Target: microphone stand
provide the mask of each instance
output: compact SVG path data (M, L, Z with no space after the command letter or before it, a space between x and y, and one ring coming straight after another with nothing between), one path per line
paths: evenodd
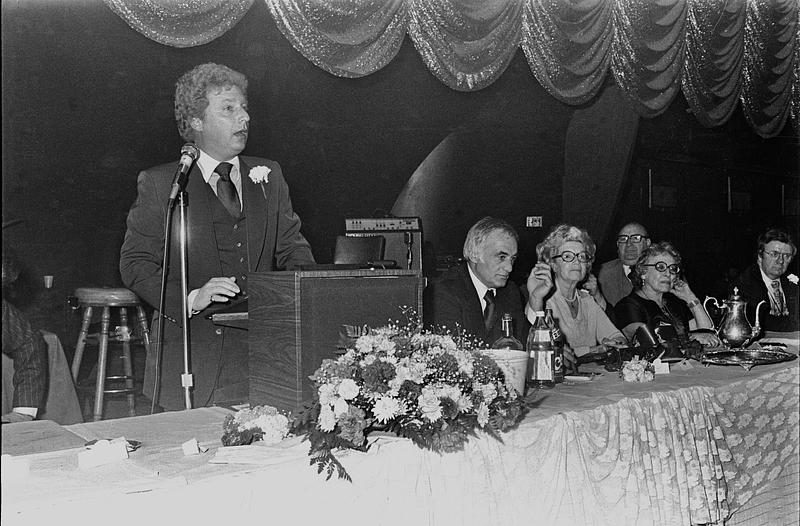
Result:
M191 389L193 385L193 376L189 371L189 328L187 265L187 230L185 210L187 205L185 191L181 190L178 194L178 203L180 204L179 247L181 274L182 313L180 325L182 329L184 360L184 371L180 378L185 391L185 409L192 409ZM155 405L159 398L161 378L161 357L163 352L164 324L164 319L177 323L179 322L165 314L165 303L167 276L170 263L172 223L175 201L171 198L167 206L165 221L163 259L157 322L159 322L156 345L155 378L151 408L151 414L155 412Z
M179 247L181 275L182 317L181 321L184 361L184 371L180 379L185 391L185 403L186 409L192 409L191 389L193 385L193 377L189 370L190 356L189 345L189 317L187 271L187 246L188 240L186 218L186 194L184 188L187 184L190 170L192 165L198 158L200 153L197 147L192 143L186 143L181 150L181 157L168 200L164 224L164 243L158 312L158 338L156 343L155 378L151 411L153 413L160 394L161 372L161 359L163 351L163 321L165 317L175 323L179 323L165 314L165 302L171 245L172 221L176 198L180 204Z
M178 201L180 210L179 219L179 234L180 268L182 308L182 331L184 366L184 371L181 377L181 383L184 389L185 405L186 409L192 409L192 401L191 392L193 385L193 376L190 370L189 316L188 295L187 248L186 193L182 190L179 194Z

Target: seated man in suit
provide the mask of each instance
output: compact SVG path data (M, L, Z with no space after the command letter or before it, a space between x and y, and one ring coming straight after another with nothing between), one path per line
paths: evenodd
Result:
M24 314L3 299L2 304L2 352L11 358L14 364L12 411L2 415L2 423L20 422L33 420L44 403L48 384L48 367L47 348L40 332L34 329Z
M759 236L757 243L757 260L733 281L731 289L737 288L738 292L747 303L747 313L750 321L755 324L755 309L760 301L765 300L766 304L760 309L760 322L763 330L783 332L798 331L800 312L798 308L798 285L796 276L791 279L785 275L789 265L798 250L788 231L776 228L768 230Z
M424 312L426 324L430 329L444 327L456 332L461 332L476 337L488 346L502 336L501 319L504 313L512 314L514 335L524 344L530 324L525 317L523 297L515 284L507 285L517 255L518 235L511 225L500 219L485 217L472 226L467 235L463 250L463 254L467 261L446 271L441 277L433 281L425 292L425 307Z
M608 304L609 309L613 308L621 299L629 295L633 290L633 286L629 276L631 269L636 263L643 251L651 245L646 228L638 223L633 222L625 225L618 233L616 238L618 258L602 264L598 274L598 280L602 294Z

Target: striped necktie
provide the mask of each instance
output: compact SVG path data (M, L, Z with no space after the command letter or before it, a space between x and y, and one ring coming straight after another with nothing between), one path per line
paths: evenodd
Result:
M770 314L778 316L788 314L786 310L786 303L784 294L780 284L780 280L772 280L771 286L773 290L773 294L774 304Z

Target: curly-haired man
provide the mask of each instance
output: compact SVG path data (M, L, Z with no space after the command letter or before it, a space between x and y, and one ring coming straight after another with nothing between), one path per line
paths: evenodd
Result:
M301 221L293 210L287 186L278 163L269 159L240 156L246 145L251 123L247 105L247 80L244 75L223 65L207 63L195 67L180 78L175 90L175 116L179 132L184 140L195 143L200 153L189 174L187 185L188 261L188 305L192 313L190 324L192 372L194 376L194 405L234 403L247 400L249 378L247 332L236 328L216 327L205 316L209 307L247 295L247 272L276 270L314 263L312 252L301 232ZM163 258L164 222L175 165L170 163L142 171L138 179L138 196L128 215L128 228L121 251L120 269L124 283L152 306L158 307ZM165 409L182 409L185 403L180 377L183 370L182 331L177 320L181 319L181 300L178 244L174 242L168 271L166 300L161 375L157 375L156 346L152 346L145 372L144 394L158 393L157 403ZM159 378L159 389L155 390L155 379Z

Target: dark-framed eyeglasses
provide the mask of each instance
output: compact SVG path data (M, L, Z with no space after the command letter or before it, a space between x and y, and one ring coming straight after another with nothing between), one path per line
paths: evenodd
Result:
M791 261L793 254L784 252L776 251L765 251L762 253L769 255L772 259L776 260L786 260Z
M577 258L579 262L583 263L590 262L595 258L586 252L575 253L571 251L563 251L562 253L553 257L554 258L561 258L565 262L572 262Z
M659 272L664 272L668 269L670 274L675 275L679 274L682 268L677 264L671 264L669 265L662 261L652 264L643 264L643 266L650 266L654 267Z
M619 235L617 238L617 243L624 244L629 242L634 243L639 243L648 238L646 235L638 234L632 235Z

